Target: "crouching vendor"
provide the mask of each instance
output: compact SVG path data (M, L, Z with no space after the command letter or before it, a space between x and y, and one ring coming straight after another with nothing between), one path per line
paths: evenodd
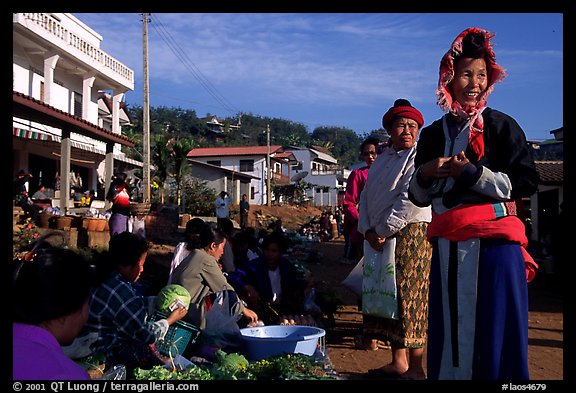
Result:
M150 317L155 309L156 296L142 296L135 285L142 272L148 251L148 242L138 235L130 232L122 232L111 236L108 253L98 261L97 270L102 280L91 296L89 303L90 310L88 320L83 329L83 335L95 334L96 340L91 346L94 354L103 354L109 367L118 364L126 365L127 375L131 375L135 367L147 369L163 363L150 346L163 338L170 326L185 316L187 312L186 306L180 305L167 315L166 319L149 322Z

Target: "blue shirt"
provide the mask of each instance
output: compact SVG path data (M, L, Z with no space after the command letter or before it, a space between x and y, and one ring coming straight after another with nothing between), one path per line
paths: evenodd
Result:
M156 335L146 322L148 318L148 304L147 299L137 294L133 286L134 283L125 280L118 272L106 280L95 290L90 299L90 314L84 329L86 333L96 332L99 338L93 346L95 352L107 351L117 349L126 344L138 343L153 344L156 339Z

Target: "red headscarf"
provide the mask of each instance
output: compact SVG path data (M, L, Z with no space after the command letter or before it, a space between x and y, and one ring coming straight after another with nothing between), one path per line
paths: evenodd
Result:
M506 77L506 70L495 62L495 54L492 48L493 44L490 42L494 35L486 30L478 28L471 27L459 34L453 42L450 49L446 53L441 60L438 87L436 92L437 96L437 103L443 111L452 113L459 121L464 120L470 120L470 133L469 144L472 150L476 152L480 159L484 153L484 142L483 133L484 123L481 111L486 105L487 96L493 91L494 84L501 81ZM447 86L454 78L454 60L462 55L463 40L469 33L476 33L484 35L485 39L484 44L485 56L484 58L487 64L489 77L487 88L478 98L478 102L476 106L472 107L462 107L459 102L452 97L452 94Z

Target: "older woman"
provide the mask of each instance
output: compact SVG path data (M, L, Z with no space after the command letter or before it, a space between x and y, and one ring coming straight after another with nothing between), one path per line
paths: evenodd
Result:
M527 281L533 274L533 262L523 247L527 242L523 223L516 215L515 199L529 196L536 191L538 176L523 131L512 117L486 106L486 99L496 83L504 78L505 70L496 63L491 41L493 34L478 28L468 28L458 35L442 59L437 93L439 105L447 114L422 130L415 162L416 170L410 185L410 199L418 206L432 206L433 217L427 232L434 248L430 281L429 340L427 364L430 379L528 380L528 300Z
M427 304L428 278L431 256L431 246L426 238L427 225L431 219L430 207L417 207L408 198L408 185L414 170L414 162L418 133L424 122L422 114L405 99L398 99L383 117L383 125L390 136L389 146L385 147L371 167L360 200L358 229L364 236L364 281L363 290L364 334L369 337L391 341L392 363L368 372L374 376L399 376L406 379L425 379L426 375L422 365L427 329ZM395 292L391 295L396 299L397 311L385 316L374 312L368 297L371 291L382 291L382 288L366 288L370 267L375 264L388 264L388 271L393 268L395 277Z

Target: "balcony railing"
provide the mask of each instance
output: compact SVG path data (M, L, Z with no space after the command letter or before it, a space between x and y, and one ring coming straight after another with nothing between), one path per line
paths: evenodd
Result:
M271 182L278 185L286 185L290 184L290 177L285 175L273 172L271 174Z
M49 33L63 41L68 45L83 53L91 59L114 72L134 84L134 74L132 70L103 51L88 42L76 34L63 27L58 21L48 14L44 13L22 13L25 19L34 23Z
M311 170L311 174L312 176L323 175L343 175L344 173L344 169L338 166L331 166L329 167L317 169L313 169Z

